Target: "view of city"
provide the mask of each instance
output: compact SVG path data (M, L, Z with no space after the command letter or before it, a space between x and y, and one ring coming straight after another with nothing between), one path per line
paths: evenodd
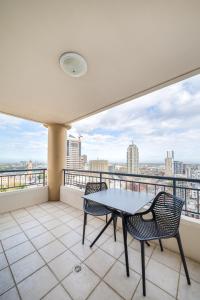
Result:
M83 187L83 181L91 180L91 175L97 176L98 172L112 172L105 178L111 187L123 188L149 192L154 194L163 189L172 193L173 181L163 177L171 177L176 178L176 194L185 199L188 212L199 212L199 196L200 162L198 152L200 132L199 131L200 119L199 115L200 105L199 97L200 93L200 76L198 75L145 96L113 108L75 123L67 133L66 143L65 168L73 170L81 170L81 175L73 175L73 184L70 175L66 173L66 178L71 179L67 183L79 187ZM2 142L0 146L0 171L4 171L0 177L0 190L5 191L37 185L44 185L47 181L47 129L41 124L32 122L1 114L0 119L1 138ZM24 174L21 170L28 170ZM97 172L89 174L92 171ZM155 176L160 178L151 178Z

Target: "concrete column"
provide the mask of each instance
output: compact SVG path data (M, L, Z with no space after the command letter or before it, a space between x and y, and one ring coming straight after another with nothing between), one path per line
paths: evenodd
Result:
M48 178L49 196L49 200L52 201L59 201L60 197L60 187L63 183L63 171L62 171L65 166L66 146L66 139L67 131L65 131L71 127L60 124L47 124L49 125L44 125L49 128L48 129Z

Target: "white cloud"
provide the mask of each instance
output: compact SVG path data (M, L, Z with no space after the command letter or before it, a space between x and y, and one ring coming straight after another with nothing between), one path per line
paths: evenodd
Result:
M200 146L200 75L171 86L121 105L78 122L74 123L71 132L75 135L80 133L83 137L83 151L88 155L90 159L99 157L113 161L126 161L126 151L127 147L132 140L139 146L141 161L164 161L165 154L166 150L175 149L176 160L193 161L200 162L200 158L197 150Z

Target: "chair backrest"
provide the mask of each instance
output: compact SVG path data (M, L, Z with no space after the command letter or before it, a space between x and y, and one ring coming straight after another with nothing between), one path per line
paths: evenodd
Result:
M102 190L106 190L107 189L107 185L106 182L100 182L102 183L98 182L97 183L95 182L88 182L86 185L85 192L84 194L86 195L97 192Z
M151 208L153 215L158 226L159 231L163 231L164 232L168 235L175 236L178 231L180 220L182 209L184 202L183 200L177 197L165 192L162 192L158 193L153 202Z

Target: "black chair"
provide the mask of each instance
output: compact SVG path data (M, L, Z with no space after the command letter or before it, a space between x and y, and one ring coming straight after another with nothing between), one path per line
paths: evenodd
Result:
M111 213L111 211L106 207L100 204L93 201L88 200L84 199L83 209L84 211L84 218L83 229L82 244L84 244L85 234L85 229L87 222L87 214L89 214L95 216L106 216L106 223L107 221L107 215ZM86 195L97 192L102 190L106 190L107 188L107 184L104 182L97 182L99 183L92 182L88 182L86 185L85 191L84 195ZM113 222L114 232L114 238L116 242L116 231L117 217L114 216Z
M144 242L151 240L159 240L160 246L163 251L161 239L176 238L185 272L188 284L190 285L190 279L183 250L179 232L179 226L182 208L184 203L183 200L168 193L164 192L160 192L155 198L152 203L152 204L148 210L144 212L138 213L134 215L127 215L125 219L126 229L136 240L140 241L141 247L142 278L143 288L143 295L146 296L145 273L145 251ZM148 214L151 214L150 218L148 218Z

